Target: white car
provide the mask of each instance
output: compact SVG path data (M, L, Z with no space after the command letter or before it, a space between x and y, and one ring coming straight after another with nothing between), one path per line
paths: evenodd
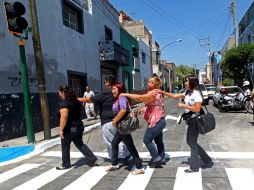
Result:
M203 104L208 105L209 103L209 99L207 90L204 84L202 83L199 84L200 88L201 92L202 90L203 100Z

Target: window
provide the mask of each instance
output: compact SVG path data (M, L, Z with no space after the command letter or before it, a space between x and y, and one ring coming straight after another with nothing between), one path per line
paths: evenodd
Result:
M105 41L109 41L113 40L112 34L112 30L105 26Z
M78 32L83 33L83 29L82 28L83 24L83 20L82 11L74 6L70 4L65 1L63 3L63 23L65 26L70 28Z
M142 52L142 63L144 63L144 65L146 61L144 60L146 60L146 56L144 52Z

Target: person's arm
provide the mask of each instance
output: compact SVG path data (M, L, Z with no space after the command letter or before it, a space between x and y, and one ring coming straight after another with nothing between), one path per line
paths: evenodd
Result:
M121 93L120 96L125 96L130 99L132 99L139 102L151 102L153 101L155 97L151 94L148 93L143 95L135 94L125 93Z
M194 102L196 103L192 106L187 105L183 103L178 103L178 107L180 108L187 109L193 112L200 112L201 108L201 104L203 103L200 102Z
M78 101L88 103L92 103L92 100L89 98L78 98L77 97Z
M116 127L116 123L118 123L123 117L126 113L127 111L125 109L121 109L115 117L112 122L112 124L115 128Z
M61 139L64 139L64 133L63 131L66 125L68 117L68 112L70 111L66 108L62 108L61 110L60 108L60 118L59 133L59 137L60 135Z
M184 94L180 93L176 94L171 93L157 89L156 88L156 92L157 92L164 95L164 96L168 96L167 97L175 99L184 98Z

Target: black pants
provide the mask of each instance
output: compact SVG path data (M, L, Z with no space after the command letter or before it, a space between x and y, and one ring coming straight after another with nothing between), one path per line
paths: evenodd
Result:
M118 163L118 152L119 146L118 146L121 141L123 141L123 142L126 146L134 160L136 164L136 168L139 169L143 168L142 164L142 160L141 160L137 151L134 144L131 134L123 135L121 134L117 131L112 141L112 165L117 165Z
M97 159L95 155L93 153L89 148L88 146L83 143L83 139L82 139L84 128L83 126L76 131L74 132L68 132L64 133L64 139L61 139L62 157L62 166L65 167L69 167L71 166L70 159L70 145L72 141L75 145L84 156L90 161Z
M205 164L211 162L212 160L202 147L197 143L197 141L199 133L197 125L196 120L195 118L191 118L188 123L187 136L187 143L190 147L191 151L190 164L190 169L194 170L198 170L200 166L198 157L200 156L200 157Z

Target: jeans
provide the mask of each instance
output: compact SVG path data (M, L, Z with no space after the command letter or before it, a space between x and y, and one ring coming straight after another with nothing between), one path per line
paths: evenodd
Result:
M112 124L112 122L107 122L109 123L105 123L102 127L103 138L106 145L109 158L113 157L112 156L112 141L114 137L115 133L116 135L117 130ZM118 157L121 158L126 158L130 154L128 150L125 145L121 142L119 145L119 153Z
M200 157L205 164L206 164L212 161L212 160L202 147L197 143L197 141L199 133L196 121L196 118L191 118L189 121L188 125L187 134L187 143L190 147L191 151L190 164L190 169L194 170L198 170L200 166L198 157L200 156Z
M134 144L131 134L122 135L117 131L113 139L112 144L112 160L111 158L112 165L118 165L118 152L119 146L118 146L121 141L125 144L130 153L136 164L136 168L139 169L143 168L142 164L142 160L141 160L137 151Z
M152 161L158 161L165 157L165 150L163 140L163 129L165 128L166 124L165 118L161 118L156 124L153 128L147 128L147 129L144 136L143 141L150 153L152 157ZM157 146L157 149L156 147L152 141L154 140Z
M96 159L97 159L95 155L93 153L89 148L88 146L83 143L83 138L82 140L84 128L83 126L81 127L79 127L77 131L73 132L68 132L64 133L64 139L61 139L62 157L62 166L67 168L71 166L70 159L70 145L72 141L79 150L89 161L93 161Z

